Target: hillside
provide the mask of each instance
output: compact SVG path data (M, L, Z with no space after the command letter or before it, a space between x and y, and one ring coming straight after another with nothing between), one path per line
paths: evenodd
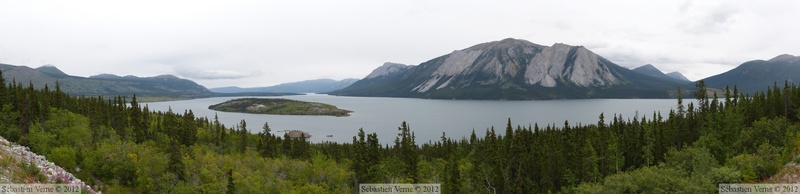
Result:
M581 46L574 46L558 43L548 47L522 40L508 39L480 44L435 58L416 66L395 65L387 67L385 64L363 79L346 88L329 93L334 95L353 96L371 96L458 99L511 99L516 100L578 98L666 98L670 96L667 91L677 87L681 82L667 77L653 77L621 67ZM396 67L389 73L383 73L388 67Z
M704 79L707 86L714 88L723 88L727 86L733 87L735 85L739 91L749 94L752 94L757 91L763 91L764 88L770 87L776 84L782 89L785 82L792 84L796 84L800 79L800 57L786 54L772 58L769 60L755 60L746 62L733 69L723 73L713 76Z

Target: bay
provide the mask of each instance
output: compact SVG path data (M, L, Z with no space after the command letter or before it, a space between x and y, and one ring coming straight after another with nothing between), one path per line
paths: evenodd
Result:
M531 126L537 122L541 128L547 125L562 127L567 120L571 126L593 124L597 123L600 114L604 112L605 122L609 122L615 114L627 120L636 116L651 119L654 112L660 112L666 120L669 111L677 106L677 99L586 99L564 100L524 101L459 100L441 100L402 98L333 96L320 94L307 95L272 97L331 104L343 109L354 111L349 117L272 115L224 112L209 110L207 106L242 97L226 97L194 99L190 100L146 103L151 111L161 111L165 112L171 108L174 112L183 114L184 110L191 109L196 117L206 117L212 121L216 113L221 123L229 127L236 126L242 119L247 122L247 129L252 133L260 133L265 122L269 123L273 134L283 135L282 130L300 130L308 132L313 136L309 140L313 142L352 142L353 136L357 135L358 129L363 128L366 133L377 133L381 144L392 144L398 132L398 128L405 120L415 134L417 144L440 140L443 132L450 138L455 139L468 138L474 129L478 137L483 137L489 128L494 127L497 134L504 134L507 120L511 119L513 126Z

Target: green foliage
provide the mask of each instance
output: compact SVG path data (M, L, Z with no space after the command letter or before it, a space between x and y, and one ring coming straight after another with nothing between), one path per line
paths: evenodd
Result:
M46 156L48 160L58 165L67 170L72 171L77 167L80 162L77 157L78 155L78 151L72 147L68 146L61 146L52 149Z
M695 175L702 176L707 175L711 169L719 167L718 163L707 149L701 148L690 147L683 150L679 151L675 149L671 149L667 154L665 163L666 167L677 169L683 172L686 172L693 176Z
M625 172L612 175L606 178L603 183L599 183L583 184L575 188L574 193L712 193L716 191L716 186L709 181L692 177L680 170L672 168L668 168L657 166L652 167L643 167L631 172Z
M758 148L758 152L751 154L741 154L734 157L727 162L726 166L729 166L738 170L742 173L743 179L746 182L751 182L757 180L762 180L770 176L779 170L782 165L783 165L780 159L781 154L779 149L772 146L766 143L762 143Z

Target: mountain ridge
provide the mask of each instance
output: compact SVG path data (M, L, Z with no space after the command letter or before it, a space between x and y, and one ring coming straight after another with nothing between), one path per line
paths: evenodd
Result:
M208 89L190 80L179 78L173 75L163 75L151 77L142 77L130 76L122 77L110 74L105 74L99 78L97 76L87 77L72 76L67 74L53 66L45 66L34 69L26 66L18 66L3 64L0 68L3 72L6 82L31 83L35 88L40 89L46 86L53 88L57 82L61 90L72 95L88 95L92 96L105 95L122 95L129 96L133 95L146 96L163 96L181 98L190 98L211 96L213 94Z
M732 90L735 85L739 92L747 94L752 94L777 84L779 88L783 88L784 83L793 84L797 84L800 80L800 57L787 54L783 54L768 60L752 60L741 64L735 68L725 72L703 79L705 83L708 87L721 89L727 86Z

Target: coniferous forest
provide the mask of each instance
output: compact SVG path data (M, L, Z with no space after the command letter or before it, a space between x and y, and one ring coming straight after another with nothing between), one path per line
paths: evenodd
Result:
M273 134L267 123L241 123L236 126L224 126L215 118L198 118L189 110L152 111L138 103L136 97L70 96L62 92L57 82L40 90L12 80L9 84L0 84L0 134L8 140L27 146L102 191L112 193L356 193L358 183L441 183L444 193L545 193L550 192L585 193L715 193L718 183L746 183L765 182L786 164L793 161L800 147L800 89L795 85L777 84L751 96L739 93L735 87L724 89L724 96L707 96L705 85L700 81L690 94L678 94L676 108L668 113L654 113L631 119L600 113L596 124L574 125L570 123L520 126L509 120L505 128L474 131L471 136L452 138L443 133L440 142L417 143L410 124L398 122L398 134L395 140L379 140L376 134L362 131L354 135L352 143L314 143ZM692 96L698 103L682 103L682 96ZM260 128L261 132L254 134L247 131ZM0 83L5 82L0 71Z

